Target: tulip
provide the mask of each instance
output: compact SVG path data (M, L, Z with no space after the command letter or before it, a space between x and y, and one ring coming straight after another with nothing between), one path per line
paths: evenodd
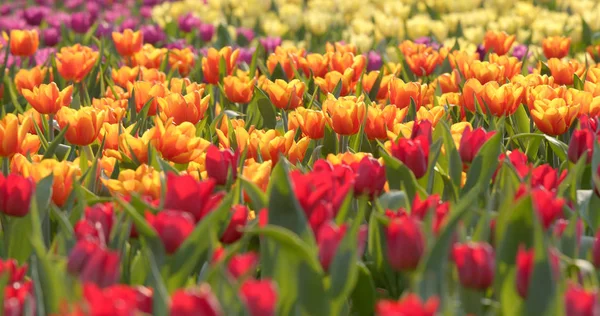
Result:
M288 110L295 109L302 105L303 98L306 88L305 84L301 81L297 79L292 80L289 82L279 79L274 81L276 82L267 81L265 90L268 94L271 101L276 108Z
M41 85L45 79L48 71L45 67L38 66L29 70L25 69L21 69L15 74L15 78L14 80L17 91L22 94L22 90L26 89L31 90Z
M202 68L205 82L212 84L217 84L219 81L219 70L220 60L223 58L225 61L225 72L223 76L231 75L236 64L239 54L239 49L233 50L230 46L226 46L219 50L213 48L209 48L206 55L202 60Z
M134 32L130 29L125 29L122 33L116 32L112 32L112 38L116 49L119 54L124 57L129 57L138 52L142 49L143 41L143 34L139 31Z
M463 66L466 68L461 72L465 77L465 79L477 79L481 84L485 84L491 82L504 83L505 79L505 69L501 66L494 63L485 62L479 61L475 61Z
M322 224L316 234L317 239L317 243L319 250L318 254L321 265L325 271L329 271L329 268L335 257L340 243L344 237L348 228L346 224L344 224L338 227L334 222ZM358 235L358 255L362 256L367 235L366 226L361 226Z
M100 228L104 236L104 240L108 241L111 233L114 221L114 213L112 205L113 204L107 203L103 204L98 204L91 206L85 208L84 216L85 220L94 225Z
M173 69L177 69L181 76L187 76L195 64L195 55L192 50L188 47L183 49L171 49L169 53L168 57L169 66Z
M172 118L174 124L179 125L185 122L196 124L204 118L209 107L210 95L202 97L203 90L195 91L186 90L188 93L184 96L178 93L173 93L169 94L165 97L158 97L157 102L160 109L160 117L163 121L167 121L169 117Z
M148 165L142 164L135 170L127 169L120 172L117 179L100 179L103 183L113 195L120 194L126 196L136 193L142 196L148 196L154 199L158 199L161 194L161 182L159 173Z
M544 229L548 229L552 224L556 220L562 216L563 212L563 208L565 201L561 198L556 198L556 193L548 191L544 189L533 189L532 192L532 198L534 205L535 210L536 210Z
M516 258L516 265L517 269L516 276L516 283L517 291L524 300L529 295L527 295L534 267L534 250L527 250L522 246L520 246ZM552 270L555 275L559 273L559 266L560 264L558 256L551 250L549 252L549 259Z
M205 83L200 83L192 82L187 78L180 78L172 77L169 83L169 90L173 93L183 94L183 90L184 86L186 91L189 95L189 93L198 91L201 97L204 93L205 89Z
M330 55L326 54L310 53L312 54L307 54L306 59L307 64L314 77L323 77L327 74L330 61Z
M495 135L495 131L487 132L482 128L480 127L471 132L471 128L467 126L464 131L462 137L460 141L459 152L461 159L464 163L471 163L474 159L482 146L486 142L493 136Z
M552 58L548 60L547 65L551 72L556 84L563 85L569 85L573 84L574 77L575 73L578 77L582 77L586 69L585 65L580 63L575 60L564 61L556 58Z
M117 85L126 89L129 83L134 83L139 77L140 67L133 67L123 66L115 70L113 67L111 74L112 78L116 85Z
M168 119L165 123L157 119L156 126L151 142L158 152L160 152L163 158L174 163L185 164L195 160L205 151L210 144L207 140L196 136L196 130L194 125L188 122L184 122L179 125L172 124L172 119Z
M117 315L134 314L138 311L147 314L152 314L152 290L148 288L141 286L134 287L125 285L115 285L101 289L94 284L86 283L83 287L83 295L87 303L87 306L91 309L90 314L97 315Z
M314 78L315 84L318 85L322 92L329 94L335 92L338 84L341 84L341 88L339 91L339 96L347 96L351 93L354 88L356 81L353 81L355 74L354 70L351 68L347 68L344 72L332 71L328 72L324 77L318 77Z
M119 277L119 254L108 250L92 241L84 240L79 240L69 254L67 265L67 270L69 273L79 275L82 282L89 282L96 283L99 287L104 287L112 285L116 283Z
M0 157L5 157L9 158L21 151L22 148L27 136L27 133L32 125L32 119L25 119L23 124L19 125L19 120L17 116L11 113L4 116L0 121Z
M60 32L57 28L51 27L47 28L42 31L42 37L45 46L50 47L57 45L60 41L61 39Z
M355 173L354 190L354 195L367 195L372 198L378 195L382 192L386 182L386 178L385 167L379 163L379 161L366 155L360 162L352 166Z
M467 244L457 244L453 246L452 255L454 261L457 267L459 275L459 279L463 287L478 290L484 290L491 286L494 277L495 265L494 250L488 243L469 243Z
M412 139L400 138L397 143L392 143L391 152L392 156L403 162L414 174L417 179L422 178L427 172L429 153L429 142L425 137L421 136Z
M78 13L73 13L71 16L70 25L71 27L76 33L81 34L85 34L90 28L94 22L93 20L96 19L88 12L76 12Z
M551 100L536 100L534 103L534 107L531 111L531 116L538 129L544 133L553 136L564 134L570 127L579 113L580 105L569 106L566 104L564 99L558 98Z
M74 46L61 48L60 52L56 54L56 63L59 74L67 81L73 81L77 83L81 82L84 79L94 66L99 56L99 53L94 51L90 48L76 43Z
M142 50L132 56L132 66L136 66L145 67L151 69L159 69L165 56L167 52L167 48L156 48L150 44L146 44L142 46Z
M390 265L394 270L414 270L418 265L420 260L424 253L425 247L425 243L424 236L419 223L414 219L410 217L401 217L390 221L389 225L386 230L387 257Z
M234 205L232 208L232 215L229 223L225 231L221 236L220 241L225 244L231 244L235 242L241 238L243 234L240 230L244 228L248 220L249 210L245 205Z
M454 69L451 73L445 73L438 76L437 81L439 83L442 93L460 92L459 84L461 80L458 70Z
M7 283L9 284L24 281L25 275L27 271L27 265L25 264L19 267L18 262L14 259L8 259L4 260L0 259L0 275L4 277L5 275L7 278Z
M4 289L4 304L3 309L4 315L26 315L28 312L35 313L36 309L34 293L34 285L32 281L26 281L9 284Z
M586 157L586 163L590 164L591 160L595 141L595 136L593 132L589 129L581 129L573 132L570 142L569 141L568 156L569 160L573 163L577 163L584 154Z
M60 92L55 82L51 82L50 84L41 84L31 90L27 89L20 90L23 96L35 110L41 114L55 114L63 107L68 107L72 100L73 85L68 86Z
M247 275L255 270L257 266L259 261L259 257L257 253L251 252L246 252L248 253L234 255L230 260L228 264L227 268L229 272L233 278L238 279L242 277Z
M600 306L598 303L598 295L596 291L587 291L575 284L569 284L565 294L565 301L566 315L571 316L589 316L598 315L600 312Z
M67 199L71 193L73 186L73 181L76 181L75 177L81 175L81 171L78 166L68 161L59 161L52 159L45 159L40 162L32 165L29 169L30 174L36 183L51 174L53 174L54 179L52 189L52 200L57 206L61 207L66 203Z
M17 56L29 57L35 54L38 48L39 44L39 36L37 30L10 30L10 51L12 55Z
M162 84L155 84L151 82L145 81L138 81L133 84L133 90L135 98L136 110L139 114L144 108L144 107L148 106L148 116L156 115L158 102L159 98L164 98L168 93L167 88Z
M275 285L272 281L263 279L264 280L246 280L242 285L240 289L240 295L251 316L274 316L275 314L276 302L278 297Z
M378 90L375 99L378 100L385 100L388 98L390 82L395 75L383 75L379 84ZM367 74L363 74L362 81L363 88L365 92L370 93L374 86L376 81L379 76L380 71L372 71Z
M434 51L428 51L405 56L406 62L411 70L415 75L420 77L424 76L428 76L432 74L436 67L442 63L443 59L438 52Z
M65 137L71 144L83 146L90 145L97 139L105 117L105 112L97 110L91 107L83 107L78 110L75 110L67 107L63 107L57 112L56 120L61 128L68 128Z
M358 133L366 115L366 106L364 102L364 96L362 95L358 97L353 96L341 97L337 99L331 94L329 94L326 100L323 102L322 107L326 120L329 125L337 134L345 136L352 135Z
M435 316L439 305L439 298L436 296L430 298L424 303L419 296L411 293L405 296L398 301L388 300L382 300L378 301L375 307L375 316L415 315L422 316Z
M568 55L571 42L571 37L552 36L554 37L549 37L542 40L542 46L544 54L547 59L556 58L560 59L565 57Z
M165 248L166 254L173 254L193 231L195 226L193 217L189 213L170 210L164 210L155 215L149 212L145 215L148 222L155 230L162 242Z
M559 175L556 169L552 168L549 164L545 164L534 168L531 172L531 178L530 180L532 188L540 188L544 189L548 191L555 191L566 175L566 170L561 174Z
M392 78L389 84L389 93L390 103L394 105L400 109L408 108L412 102L414 102L416 111L420 108L421 104L421 100L422 87L419 83L413 82L404 83L401 79Z
M252 100L255 82L255 79L250 80L248 76L242 73L238 73L238 76L228 76L223 79L225 95L229 101L237 103L248 103Z
M176 316L174 315L187 316L199 315L208 316L219 316L224 315L218 300L212 292L210 286L207 284L203 284L198 287L190 289L179 289L173 293L171 300L170 312L169 315Z
M215 27L213 24L207 23L200 23L199 28L199 35L202 41L205 42L210 42L212 39L214 35L215 31Z
M324 137L326 119L322 111L307 109L301 106L297 108L296 107L295 112L290 112L289 119L294 115L298 123L298 127L302 130L303 134L312 139L320 139Z
M210 145L206 152L206 167L208 176L214 179L218 185L226 185L230 173L234 181L237 177L237 167L239 158L239 154L237 151L227 150L220 151L215 145Z
M216 183L212 178L204 181L196 181L192 176L188 175L178 176L172 173L167 173L167 187L164 208L179 210L192 214L197 222L210 212L213 208L217 206L222 196L213 194Z
M485 48L487 51L491 50L495 53L499 55L505 55L510 49L516 37L515 35L509 35L504 32L492 31L488 31L485 35L483 43Z

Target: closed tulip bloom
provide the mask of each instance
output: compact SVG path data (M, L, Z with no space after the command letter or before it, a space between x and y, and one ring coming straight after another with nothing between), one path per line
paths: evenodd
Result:
M257 253L253 252L246 252L248 253L238 254L233 256L230 260L226 268L233 278L238 279L249 275L254 273L259 262L259 257Z
M378 90L375 99L378 100L385 100L388 98L389 90L389 86L391 79L395 76L390 74L391 75L383 75L379 84ZM372 71L363 75L362 80L363 90L369 94L374 87L376 81L379 76L380 71Z
M323 77L327 74L330 61L330 54L324 54L312 53L306 55L306 61L309 69L311 70L314 77Z
M230 149L220 151L217 146L211 144L206 151L206 170L209 177L214 179L218 185L226 185L228 177L230 174L233 180L237 179L237 167L239 159L239 153Z
M231 211L232 215L228 225L225 231L221 236L220 241L225 244L231 244L242 238L243 232L239 230L243 229L247 222L249 212L248 208L244 205L239 204L233 206Z
M580 158L584 155L586 156L586 164L591 162L595 139L596 138L593 132L589 129L581 129L573 132L571 139L569 143L568 152L568 157L571 162L576 163L578 162Z
M10 30L10 51L12 55L16 56L29 57L35 54L38 48L39 44L39 36L37 30Z
M329 72L323 77L318 77L314 78L315 85L318 85L322 92L327 93L334 93L339 83L341 83L340 96L347 96L353 91L356 81L353 81L354 76L355 72L352 68L348 68L343 72L339 72L334 70Z
M163 243L167 254L173 254L193 231L195 226L194 219L189 213L172 210L162 210L157 215L147 212L145 216L147 221L154 229Z
M19 217L26 216L29 212L30 205L32 196L35 189L35 185L31 179L15 174L11 174L6 177L0 174L0 212L10 216Z
M117 252L113 252L107 249L93 241L87 240L79 240L69 254L67 265L67 271L72 274L78 275L82 282L91 282L96 284L101 287L105 287L115 284L119 277L119 256Z
M318 247L319 249L318 255L322 266L325 271L329 271L330 266L333 262L338 248L347 231L348 225L344 224L338 227L334 222L322 224L316 234ZM357 244L359 256L362 256L367 235L366 234L366 226L362 226L359 228Z
M553 136L561 135L567 131L572 124L579 113L580 105L568 106L564 99L557 98L552 100L536 100L534 103L534 107L531 111L531 116L537 128L544 133Z
M21 151L23 144L27 137L27 133L33 124L32 119L25 119L24 123L19 125L19 120L17 116L11 113L7 113L0 121L0 157L7 157L9 158Z
M354 73L353 81L357 81L362 74L366 66L366 57L363 55L355 55L349 52L335 52L330 54L330 65L332 70L337 72L344 73L348 69L353 69Z
M566 315L571 316L594 316L600 314L600 306L598 302L598 295L597 291L587 291L575 284L571 283L566 291L565 296L565 301Z
M464 130L463 134L460 141L459 152L461 159L464 163L470 163L472 162L482 146L486 142L495 134L495 131L487 132L482 128L480 127L471 132L471 128L468 125Z
M144 44L141 50L132 56L132 66L142 66L148 68L159 69L166 54L168 50L165 48L157 48L150 44Z
M423 137L418 137L414 139L399 138L398 142L392 144L391 151L392 156L393 156L401 161L411 170L417 179L423 177L427 172L429 153L429 141Z
M239 103L249 103L253 96L254 87L255 83L255 79L250 80L250 78L246 75L238 73L238 76L228 76L224 78L223 83L225 94L228 100L232 102Z
M400 109L408 108L413 101L417 111L421 105L421 98L422 88L421 84L415 82L411 82L405 83L400 79L396 78L392 78L389 85L389 93L390 103L394 105Z
M477 60L465 65L465 68L463 72L461 72L465 77L465 79L476 79L482 84L490 82L495 81L499 83L503 83L505 79L505 71L504 67L496 64L485 61L484 62Z
M22 282L17 282L6 285L4 289L4 302L3 311L4 315L23 315L27 313L26 311L36 312L36 308L34 292L34 283L30 280L25 280Z
M586 68L584 64L582 64L575 60L570 60L566 61L556 58L552 58L548 60L547 65L551 72L556 84L563 85L569 85L573 84L574 76L575 74L581 78Z
M239 49L233 50L229 45L218 50L214 48L209 48L206 55L202 60L202 68L205 82L211 84L217 84L219 81L219 67L221 58L225 59L225 72L223 76L231 75L235 66L236 66L239 53Z
M169 66L173 69L177 69L181 76L187 76L195 64L195 59L196 57L192 50L188 47L183 49L171 49L169 53L168 58Z
M275 285L272 281L266 279L258 280L253 280L249 279L243 283L240 289L240 294L244 303L248 310L250 316L274 316L275 312L278 295Z
M220 316L224 315L218 299L216 297L212 292L210 286L207 284L203 284L198 287L190 289L179 289L172 294L169 316L193 316L197 315L210 316Z
M116 32L112 32L112 38L116 49L119 54L124 57L129 57L138 52L142 49L143 43L143 34L140 30L135 32L130 29L125 29L122 33Z
M66 140L75 145L84 146L92 144L97 138L103 123L104 122L105 112L96 110L95 108L89 107L83 107L78 110L75 110L67 107L63 107L57 112L56 120L61 128L67 128L68 124L68 129L65 135Z
M111 75L113 80L115 84L123 88L127 88L128 84L137 81L140 75L140 67L133 67L123 66L117 69L112 68Z
M118 284L107 287L101 289L95 284L88 283L83 285L83 294L91 315L125 315L134 314L138 311L147 314L152 314L152 290L146 287L140 286L131 286Z
M385 168L377 159L367 156L366 156L359 162L351 166L355 173L354 186L354 195L367 195L372 198L379 195L382 192L386 182L386 177Z
M295 111L290 113L290 117L295 113L295 117L297 121L298 127L302 130L303 134L312 139L320 139L324 137L325 125L326 121L323 112L318 110L306 109L303 107L298 107Z
M438 52L432 50L405 56L405 59L412 72L417 76L428 76L433 73L436 67L442 63L443 59Z
M412 270L416 269L425 250L425 242L423 233L419 222L415 219L411 217L402 217L391 220L386 230L387 257L390 265L393 269L399 271Z
M136 110L139 114L143 110L145 106L148 106L148 116L152 116L156 114L157 110L158 100L160 98L164 98L168 93L167 88L162 84L156 84L151 82L145 81L138 81L133 84L133 90L135 98ZM147 105L148 101L150 103Z
M521 74L522 62L516 57L510 57L506 55L500 56L496 54L490 54L489 57L490 62L504 68L504 72L503 74L505 79L510 80L515 76ZM503 82L498 82L501 83Z
M9 283L23 282L28 268L26 264L19 266L17 261L14 259L8 259L4 260L0 259L0 275L6 275L8 278L7 282Z
M458 70L454 69L451 73L445 73L438 76L437 81L439 83L442 93L460 92L459 83L461 80Z
M214 189L216 184L214 180L210 179L202 181L198 181L189 175L183 175L179 176L172 173L167 173L167 187L164 208L179 210L190 213L194 216L196 223L200 220L217 206L222 195L214 194Z
M353 135L359 132L360 128L363 123L366 113L366 106L364 102L364 96L362 95L358 97L353 96L341 97L337 99L330 93L321 106L328 124L338 135Z
M41 84L31 90L27 89L23 89L21 92L23 96L34 109L41 114L55 114L63 107L68 107L72 100L73 86L71 85L60 91L56 83L52 82L49 84Z
M491 286L494 277L495 267L495 258L493 249L488 243L469 243L465 244L457 244L453 246L452 255L454 261L457 267L460 281L463 287L478 290L484 290Z
M165 97L158 97L157 100L160 111L160 117L163 121L167 121L171 117L174 124L179 125L185 122L196 124L204 118L209 107L210 95L202 97L203 90L189 91L185 96L178 93L173 93L169 94Z
M569 52L571 41L571 37L552 36L554 37L548 37L542 40L542 46L544 54L547 59L556 58L560 59L566 57Z
M555 192L551 192L544 189L533 189L532 192L532 198L534 202L534 207L544 228L544 229L548 229L556 220L562 217L563 213L563 207L565 203L564 198L557 198Z
M99 53L94 51L90 48L76 43L74 46L61 48L60 52L56 53L56 63L59 74L67 81L80 82L84 79L94 66L99 56Z
M297 79L294 79L289 82L280 79L276 79L274 83L268 80L265 89L268 94L270 99L274 106L280 109L289 110L295 109L302 105L303 98L306 88L305 84L301 81Z
M42 84L44 81L48 72L46 67L37 66L29 70L27 69L21 69L15 74L15 78L14 80L17 91L22 94L22 89L32 90Z
M516 37L515 35L508 35L507 33L498 31L488 31L485 35L483 43L486 50L495 53L499 55L504 55L508 53Z
M517 253L516 260L516 266L517 270L516 275L516 285L518 294L524 299L529 295L527 295L534 267L534 249L527 250L522 246L520 246ZM558 274L560 266L559 257L553 252L555 251L550 250L548 255L551 267L554 275Z
M372 140L375 139L386 139L388 136L388 131L393 130L395 125L403 121L408 111L408 108L400 109L392 105L381 105L371 104L367 110L367 119L364 127L364 131L368 139Z
M179 125L174 125L171 118L164 123L157 119L154 133L151 142L158 152L160 152L163 158L176 163L185 164L197 159L206 150L210 143L206 140L196 136L196 128L192 123L184 122Z
M435 316L440 302L438 297L436 296L430 298L424 303L419 296L411 293L405 296L398 301L388 300L382 300L378 301L375 307L375 316L396 316L401 315Z
M105 239L104 240L108 241L111 233L114 221L115 221L113 208L111 203L99 204L101 203L86 207L84 213L84 219L88 222L92 224L96 227L99 227L103 234Z
M59 161L52 159L45 159L32 165L28 172L30 173L36 183L51 174L53 174L54 179L52 189L52 201L59 207L63 206L66 202L73 188L73 184L76 179L76 177L81 176L81 171L78 166L69 161Z

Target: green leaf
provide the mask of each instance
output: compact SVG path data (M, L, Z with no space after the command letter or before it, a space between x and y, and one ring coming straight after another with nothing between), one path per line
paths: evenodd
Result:
M406 194L412 203L413 200L418 191L422 191L422 188L420 188L414 175L410 169L399 160L383 151L382 151L380 156L384 159L384 163L386 170L386 177L387 177L390 190L405 190Z
M166 315L169 309L170 301L168 293L159 270L159 265L154 255L150 249L146 247L143 247L142 250L147 258L150 265L150 282L149 282L153 289L153 298L152 300L153 304L152 308L153 314L160 315Z
M43 158L44 159L49 159L54 157L56 151L59 146L63 141L66 133L69 127L68 123L60 132L56 137L48 146L48 147L44 153Z
M353 314L362 315L371 315L374 311L376 300L376 291L374 282L370 272L362 262L358 262L357 264L358 271L357 280L351 296Z
M391 191L385 193L379 197L379 203L383 209L398 210L399 208L403 208L410 211L411 205L410 200L404 191L391 190Z
M464 187L462 191L462 195L468 192L477 185L481 185L488 186L498 164L498 158L501 152L501 147L502 137L501 133L497 133L489 139L480 149L472 163L467 174L467 179Z
M155 239L159 237L158 236L155 230L149 224L145 219L143 214L141 212L145 212L145 209L141 209L139 210L135 209L132 205L128 203L121 198L117 198L116 201L125 211L133 221L136 229L140 235L145 236L151 239Z
M268 202L266 194L255 184L241 177L241 184L244 191L250 199L250 203L249 203L253 210L259 211L266 207Z
M277 124L276 114L276 110L266 93L261 89L257 87L255 90L255 96L251 103L256 103L261 114L263 119L264 128L275 129Z

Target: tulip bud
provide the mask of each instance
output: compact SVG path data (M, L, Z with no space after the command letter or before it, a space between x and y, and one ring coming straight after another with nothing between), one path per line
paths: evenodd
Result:
M534 208L536 211L544 228L544 229L548 229L556 220L562 217L563 211L563 207L565 202L563 198L557 198L556 193L552 192L542 189L533 189L532 192L532 199L534 204Z
M387 251L387 255L390 266L396 270L413 270L417 267L425 249L425 245L424 236L418 221L411 217L401 217L390 221L386 231Z
M114 219L112 203L106 203L104 204L97 204L90 207L86 207L85 212L85 219L93 225L99 225L103 234L103 240L108 241L112 230Z
M385 167L380 164L378 160L368 156L365 156L359 163L355 163L352 167L355 173L354 184L354 193L356 197L364 194L369 196L372 198L378 195L382 192L386 182Z
M275 315L275 310L277 299L277 292L275 288L275 285L272 281L263 279L264 280L248 280L243 283L240 290L241 297L249 312L250 316L271 316Z
M227 182L228 176L230 173L234 181L237 177L237 168L239 157L238 153L228 149L221 151L215 145L210 145L207 150L206 155L206 170L209 177L215 179L217 185L225 185Z
M92 17L89 13L85 12L80 12L72 14L70 24L71 28L77 33L81 34L85 34L89 29L93 23Z
M19 282L10 284L4 288L4 308L3 306L4 315L10 316L17 315L25 315L31 312L31 314L35 314L36 310L34 294L34 287L33 282L29 281ZM28 305L26 306L26 301Z
M423 120L419 121L415 121L411 132L411 136L410 138L414 140L415 139L420 136L424 137L428 142L430 145L432 142L432 134L433 130L432 123L428 120Z
M72 250L68 258L67 269L69 273L78 275L83 282L90 282L98 284L98 286L103 287L111 285L117 282L119 277L119 269L120 265L118 253L110 251L93 241L87 240L79 240Z
M519 294L523 299L527 298L528 291L530 282L534 267L534 250L526 250L522 245L517 252L516 263L517 268L516 277L517 290ZM549 258L550 264L554 273L558 275L559 265L559 259L557 255L551 250L549 252Z
M248 219L248 208L244 205L234 205L232 208L233 214L229 223L225 231L221 237L220 241L225 244L230 244L240 239L243 234L240 230L244 228Z
M458 244L454 245L452 252L453 259L457 267L460 281L463 287L478 290L484 290L491 286L494 277L495 265L494 249L488 243L469 243L467 244Z
M219 302L212 292L210 286L207 284L203 284L198 287L193 289L178 289L173 295L171 300L170 315L196 315L217 316L224 315Z
M5 260L0 259L0 276L4 276L5 273L8 277L8 284L23 281L27 270L27 265L25 264L19 268L17 261L13 259L9 259Z
M319 249L319 259L324 270L328 271L330 265L335 257L339 245L346 233L347 225L345 224L338 227L335 223L329 222L320 227L317 233L317 242ZM358 236L358 252L361 257L364 250L364 245L366 238L366 227L361 227Z
M566 315L571 316L591 316L600 314L600 306L598 303L598 295L596 291L587 291L575 284L570 284L565 294L565 301Z
M189 175L185 175L179 176L173 173L167 173L167 187L164 208L178 210L192 214L197 222L199 221L215 207L219 203L222 196L213 193L216 184L213 178L203 181L198 181Z
M0 173L0 212L10 216L21 217L26 216L29 211L32 196L35 189L35 185L32 180L16 174L11 174L5 177Z
M471 131L471 129L468 125L464 130L463 134L460 141L459 152L461 159L464 163L470 163L472 162L482 146L486 142L495 134L495 131L487 132L481 127Z
M200 19L199 19L191 13L190 13L183 15L178 18L178 25L180 30L187 33L192 32L194 28L195 28L201 24L201 23Z
M42 36L44 43L45 46L50 46L48 47L54 46L60 42L60 33L57 29L53 28L47 28L42 31Z
M199 27L199 34L202 41L207 42L211 41L214 35L215 31L215 27L213 24L207 23L201 23Z
M83 287L83 293L91 315L134 315L137 311L147 314L152 314L152 290L142 286L134 287L126 285L115 285L101 289L94 284L86 283Z
M228 266L228 270L231 275L236 279L244 276L253 271L256 267L259 261L259 258L257 254L253 252L247 252L249 253L240 254L233 256L230 260Z
M399 138L398 143L392 144L391 155L403 162L414 174L417 179L422 178L427 172L429 153L429 143L424 136L420 136L415 139L408 140L404 138Z
M165 210L158 213L156 216L149 212L146 213L146 219L151 226L155 229L163 243L167 254L173 254L192 232L195 226L193 218L189 213L171 210Z
M375 316L411 315L430 316L435 316L440 302L438 297L434 296L430 298L424 303L419 296L411 293L405 296L398 301L386 300L380 300L375 307Z
M593 132L589 129L582 129L574 131L574 132L569 143L568 152L568 157L571 162L577 163L581 156L586 155L586 163L590 163L591 161L594 145L595 138Z

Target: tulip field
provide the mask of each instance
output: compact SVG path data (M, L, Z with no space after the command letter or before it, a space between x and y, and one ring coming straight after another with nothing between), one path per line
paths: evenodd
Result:
M1 316L60 315L198 315L203 316L336 315L419 316L442 315L519 315L600 316L600 2L591 0L365 0L120 0L4 0L0 5L0 273Z

